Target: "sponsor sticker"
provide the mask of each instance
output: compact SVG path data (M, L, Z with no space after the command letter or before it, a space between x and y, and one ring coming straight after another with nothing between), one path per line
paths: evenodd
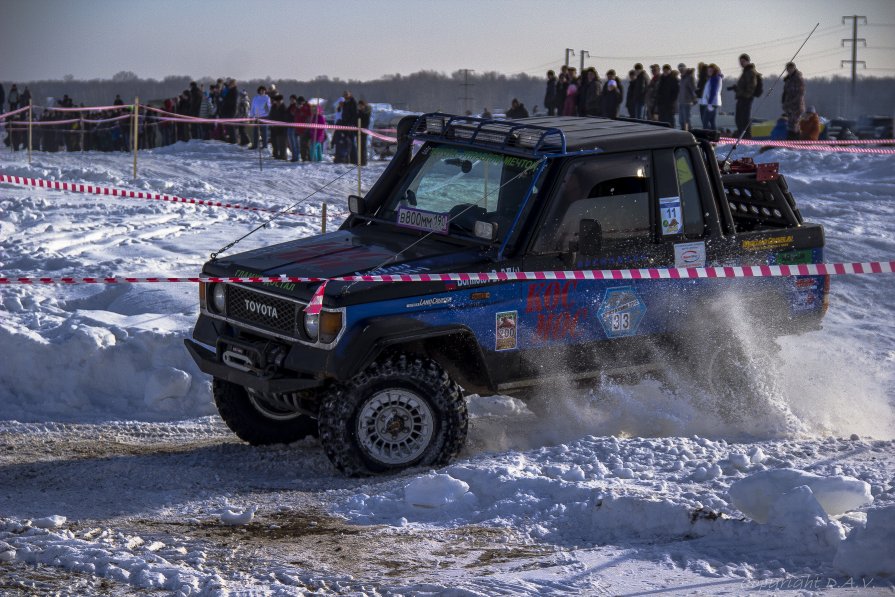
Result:
M662 235L671 235L680 234L683 228L683 224L681 210L681 200L679 196L674 197L659 198L660 217L662 226Z
M743 248L749 250L759 250L772 249L789 246L793 242L793 238L792 234L787 236L775 237L753 240L745 240L741 243Z
M802 250L799 250L777 253L774 260L775 264L780 265L785 265L808 264L814 262L813 255L813 250L809 249Z
M500 351L516 349L517 345L517 324L518 320L517 311L510 311L496 313L495 331L496 339L496 351Z
M635 289L630 286L606 289L598 315L607 337L612 338L630 336L635 335L646 310L646 306Z
M452 303L453 297L432 297L434 298L422 299L413 303L408 303L405 308L425 307L447 305Z
M404 207L402 206L398 210L397 224L404 227L441 234L448 234L449 218L447 214L438 213Z
M700 242L680 243L674 245L675 268L686 268L705 267L706 263L706 256L705 243L701 241Z

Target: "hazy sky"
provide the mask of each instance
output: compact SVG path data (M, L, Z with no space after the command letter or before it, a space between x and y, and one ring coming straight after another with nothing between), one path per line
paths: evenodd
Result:
M859 36L867 39L868 49L860 48L858 59L867 61L866 75L895 75L895 0L613 0L338 0L334 2L293 0L0 0L0 80L33 80L47 78L109 78L118 71L132 71L142 77L162 78L167 75L257 77L311 79L319 75L366 80L393 73L407 74L426 68L450 73L459 69L539 74L562 63L566 47L575 49L574 64L579 64L579 49L589 50L585 65L628 70L635 61L696 64L699 60L716 61L725 72L734 73L740 51L748 51L762 72L778 72L817 22L821 24L796 61L806 75L848 74L839 61L850 58L850 48L841 46L841 38L851 36L851 27L840 20L844 14L865 15L870 25L859 27Z

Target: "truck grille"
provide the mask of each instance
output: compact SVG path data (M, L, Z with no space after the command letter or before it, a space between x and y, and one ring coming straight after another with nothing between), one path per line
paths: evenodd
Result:
M227 295L228 317L233 320L246 323L256 327L291 337L296 335L297 310L302 306L296 302L265 293L257 292L239 285L227 284Z

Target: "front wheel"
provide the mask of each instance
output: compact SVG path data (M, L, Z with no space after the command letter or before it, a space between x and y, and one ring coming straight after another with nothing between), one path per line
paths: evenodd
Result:
M459 453L465 442L468 424L468 415L461 389L434 360L405 354L397 354L377 361L347 382L335 386L323 397L318 418L320 439L325 452L334 465L345 474L360 475L404 469L411 466L436 466L446 464Z

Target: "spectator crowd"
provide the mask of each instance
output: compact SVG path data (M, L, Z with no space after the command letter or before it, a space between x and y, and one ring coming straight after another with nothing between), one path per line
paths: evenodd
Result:
M251 100L246 90L239 90L236 79L219 79L206 90L204 85L194 82L178 96L149 104L152 109L141 107L138 125L138 144L140 149L150 149L192 139L218 140L260 151L270 147L273 159L297 161L322 161L325 143L330 143L336 163L366 163L367 134L361 135L359 157L357 133L338 130L328 135L323 125L331 124L370 128L372 108L364 99L357 101L349 91L345 91L332 118L328 121L323 112L320 100L307 101L303 96L291 94L287 102L275 85L259 86ZM32 148L45 151L78 151L83 150L130 151L133 123L131 106L126 106L120 96L116 96L113 105L122 107L112 110L72 112L58 109L75 107L72 99L67 94L52 106L44 108L35 119L41 125L32 127ZM15 150L27 147L27 112L8 118L5 144ZM0 84L0 113L7 107L12 111L29 105L31 94L27 87L20 93L15 83L7 96ZM273 126L256 122L230 123L225 119L254 119L312 126L299 127ZM221 122L186 122L194 118ZM57 126L44 123L59 122Z
M717 64L700 62L694 69L681 62L674 70L670 64L651 64L648 72L641 63L635 64L624 82L613 69L606 70L604 80L593 66L579 74L574 66L561 66L558 76L554 70L547 71L546 90L543 102L549 116L599 116L609 118L621 118L623 106L628 118L657 121L686 130L697 128L719 130L717 118L722 106L723 73ZM820 132L820 122L815 110L805 108L805 81L801 73L791 61L786 66L783 91L782 109L785 126L782 132L777 129L775 134L782 139L817 139ZM736 83L726 89L735 93L735 135L751 139L752 110L754 101L765 94L763 77L747 53L739 56L741 71ZM527 110L514 99L512 108L506 112L508 118L527 117ZM697 125L692 114L697 107L699 121Z
M372 112L370 105L345 91L329 121L321 110L321 100L306 100L304 96L292 94L287 99L273 84L259 86L251 99L247 91L238 87L236 79L226 78L206 86L194 81L179 96L151 103L155 110L142 107L137 125L139 149L150 149L192 139L218 140L259 151L270 147L273 159L297 161L322 161L326 143L336 163L367 163L367 134L361 135L359 157L357 132L336 130L330 134L318 125L332 124L369 129ZM698 128L718 130L717 117L722 107L723 74L717 64L700 62L696 67L651 64L648 72L640 62L634 65L624 82L613 68L606 71L603 79L593 66L579 74L574 66L562 66L558 73L548 70L543 103L548 115L620 118L623 110L628 118L658 121L687 130ZM129 151L132 146L132 106L126 106L119 95L114 99L115 110L72 112L58 109L74 107L74 101L67 95L36 114L40 126L32 127L32 148L47 151ZM772 139L817 139L822 125L814 108L805 106L805 79L794 63L788 63L783 81L782 114L771 134ZM765 94L763 77L746 53L739 57L741 72L735 84L726 88L735 94L735 134L750 139L753 102ZM26 112L7 118L5 144L15 150L28 146ZM0 84L0 112L8 106L9 112L28 105L32 98L27 86L21 92L14 83L7 94ZM515 98L505 117L512 119L529 117L529 111ZM303 127L262 125L259 120L278 122ZM231 119L253 119L248 122L227 122ZM698 123L692 113L697 107ZM491 118L487 108L483 116Z

